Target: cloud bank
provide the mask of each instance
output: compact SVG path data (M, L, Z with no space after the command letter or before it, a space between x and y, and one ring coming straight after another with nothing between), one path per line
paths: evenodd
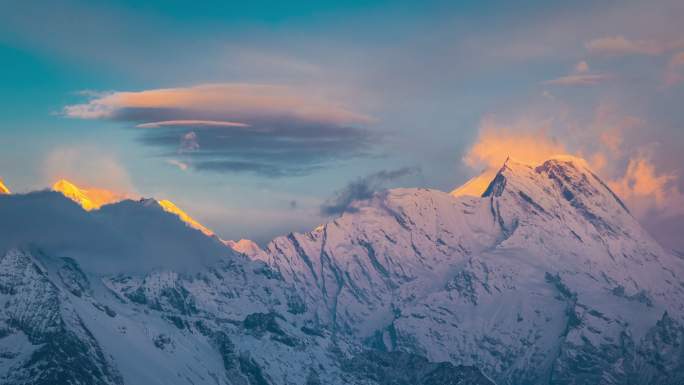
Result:
M314 90L299 89L288 86L239 83L217 83L178 88L156 89L133 92L112 92L91 94L91 98L84 103L65 106L64 115L71 118L108 120L128 123L140 129L142 143L163 149L165 155L176 153L186 157L177 161L194 169L224 172L248 172L269 176L302 175L322 167L331 160L360 156L367 151L375 138L371 133L362 127L373 122L371 117L354 111L340 104L328 100Z

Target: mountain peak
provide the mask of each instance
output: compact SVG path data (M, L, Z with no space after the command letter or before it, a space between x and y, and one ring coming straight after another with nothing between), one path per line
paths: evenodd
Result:
M106 204L114 203L125 199L125 195L104 189L93 188L85 189L78 187L73 183L65 179L61 179L52 185L52 190L60 193L78 204L87 211L95 210Z
M561 167L565 167L562 165L569 165L576 169L593 175L587 161L580 157L566 154L559 154L550 157L540 163L533 163L519 160L508 156L498 170L492 168L485 170L480 174L472 178L462 185L451 191L450 194L455 197L464 196L488 196L493 188L502 182L506 177L522 176L548 169L555 165Z
M78 204L87 211L96 210L106 204L115 203L126 199L125 195L107 190L94 188L84 189L65 179L61 179L52 185L52 190L60 193ZM215 233L197 221L169 200L158 200L150 198L143 198L140 202L144 205L157 205L167 212L173 214L190 227L200 231L208 236L213 236Z
M253 259L257 259L267 261L267 256L263 249L257 244L253 241L248 239L241 239L238 241L229 240L227 241L221 241L226 245L238 252L247 255Z
M81 206L87 211L99 208L88 196L86 190L82 190L74 184L64 179L61 179L53 184L52 189L54 191L59 192L68 198L77 203Z
M7 188L2 179L0 179L0 195L4 195L11 194L11 191Z

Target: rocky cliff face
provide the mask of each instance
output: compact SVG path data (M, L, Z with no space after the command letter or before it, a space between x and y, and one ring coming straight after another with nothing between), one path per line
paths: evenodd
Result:
M60 206L51 212L72 230L85 220L88 229L107 231L105 247L73 247L72 243L93 242L91 238L55 235L71 244L68 248L42 232L51 230L39 217L21 219L19 227L0 233L0 317L0 383L185 384L672 384L684 382L684 260L665 252L645 233L621 202L578 158L558 157L536 167L507 161L481 197L459 196L427 189L398 189L376 194L371 200L356 203L349 212L311 232L276 238L262 251L252 244L235 252L215 238L205 236L154 205L128 200L85 213L78 206L57 204L53 195L0 196L0 218L7 218L17 208ZM138 272L128 266L134 258L159 259L160 265L144 263ZM115 273L117 251L125 252L125 269ZM183 257L193 262L193 248L204 253L188 270ZM169 245L152 247L137 244L168 239ZM98 268L102 254L112 266ZM168 251L170 267L162 266ZM180 239L186 248L172 247Z

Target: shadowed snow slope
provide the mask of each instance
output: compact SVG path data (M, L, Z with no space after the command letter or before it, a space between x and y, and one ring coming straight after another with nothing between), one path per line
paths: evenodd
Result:
M55 192L44 191L25 194L4 195L0 197L0 249L6 250L12 247L37 247L47 253L73 258L89 270L100 273L145 272L160 268L182 271L196 270L213 263L232 252L215 239L207 237L200 232L187 226L174 214L168 213L153 200L132 201L127 200L104 206L97 210L86 211L74 202Z
M186 226L152 200L124 201L87 212L58 194L49 192L0 196L0 296L6 304L0 311L0 383L21 384L41 375L34 383L153 384L493 384L562 384L684 384L684 261L664 251L637 223L622 203L582 160L561 155L536 166L508 160L477 197L425 189L395 189L376 194L369 200L355 202L352 210L313 231L276 238L263 249L249 241L223 242Z

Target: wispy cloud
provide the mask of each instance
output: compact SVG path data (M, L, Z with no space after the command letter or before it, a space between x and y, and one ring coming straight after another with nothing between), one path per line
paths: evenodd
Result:
M648 216L672 216L684 214L684 194L677 189L676 184L678 178L675 173L658 173L649 155L643 151L630 159L624 176L609 182L610 187L623 199L624 199L636 215L641 218Z
M43 162L44 184L49 185L61 179L66 179L79 185L86 186L96 186L103 190L116 191L118 195L133 196L139 195L128 172L116 155L108 152L99 146L86 146L77 146L56 148L49 152Z
M589 52L595 54L620 56L621 55L659 55L684 47L684 40L667 41L647 40L634 40L626 38L620 34L615 36L608 36L594 39L587 42L585 46Z
M180 153L189 153L200 150L200 146L197 140L197 133L191 131L181 136L180 145L178 151Z
M572 74L544 82L543 84L551 85L570 86L578 86L597 85L611 78L609 75L603 74Z
M329 160L362 155L372 143L373 135L361 127L374 121L370 116L352 110L338 102L329 101L315 90L278 85L218 83L176 88L159 89L131 92L89 93L90 99L83 103L65 106L64 115L71 118L112 120L131 124L144 129L141 133L143 143L192 156L194 161L185 163L198 170L233 172L248 172L269 176L302 175L317 169Z
M190 166L186 163L176 159L167 159L166 162L167 163L176 167L182 171L187 171L189 167Z
M585 61L581 61L577 63L575 67L575 71L578 73L585 73L589 72L589 68L590 70L588 63Z
M342 189L337 192L334 197L325 202L321 207L321 215L328 216L339 215L345 212L354 212L359 210L353 206L353 202L372 198L374 193L382 188L388 183L406 176L419 172L418 168L402 168L400 169L388 171L384 170L365 176L349 183Z
M142 123L135 126L141 128L151 128L174 127L180 126L181 127L190 127L194 126L211 127L249 127L249 125L244 123L236 122L223 121L201 120L169 120L165 121L160 121L156 122Z
M548 85L569 86L583 86L596 85L610 79L612 77L608 74L596 73L591 73L589 65L586 61L581 61L574 66L574 73L551 80L542 83Z

